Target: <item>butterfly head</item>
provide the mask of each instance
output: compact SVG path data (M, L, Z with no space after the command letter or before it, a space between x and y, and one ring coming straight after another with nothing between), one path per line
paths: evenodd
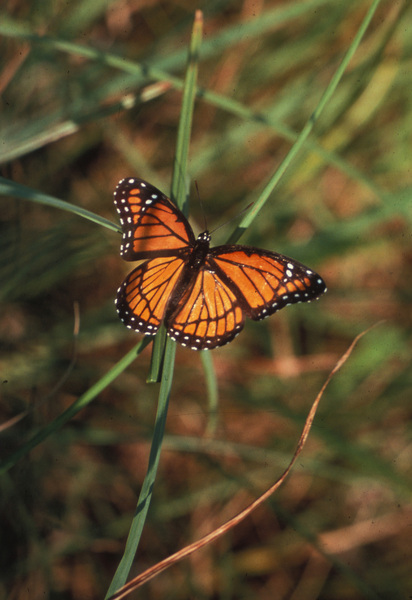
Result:
M210 244L211 238L210 232L206 230L198 235L197 239L197 243L202 244Z

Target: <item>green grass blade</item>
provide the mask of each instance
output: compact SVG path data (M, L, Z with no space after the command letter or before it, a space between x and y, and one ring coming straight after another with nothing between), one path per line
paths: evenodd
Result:
M107 599L125 583L133 563L149 508L151 500L159 463L168 409L169 400L173 376L174 364L176 345L170 341L166 345L161 385L159 395L159 401L152 441L147 471L139 497L136 510L129 533L124 554L119 564L106 596Z
M171 197L176 204L183 209L186 198L186 178L189 150L194 107L196 96L199 52L202 38L202 33L203 21L200 11L197 11L195 18L191 39L182 103L182 108L179 123L173 174L172 178ZM157 335L154 342L153 353L157 358L156 362L152 360L148 381L159 381L161 370L161 357L163 356L164 338ZM166 343L172 343L168 339Z
M212 352L201 352L201 358L206 380L206 386L208 402L209 416L207 427L207 435L215 435L218 419L218 384L212 356Z
M86 392L81 396L66 410L48 425L42 429L25 444L0 464L0 473L2 473L10 468L21 458L51 435L61 428L67 422L86 406L127 368L150 342L150 338L145 337L135 346L126 355Z
M16 22L6 18L0 25L0 34L6 37L13 37L30 43L34 45L40 45L47 49L52 49L76 56L100 62L109 66L131 74L137 77L140 83L149 79L161 80L168 82L178 89L182 89L183 85L182 80L154 67L148 67L147 65L132 61L119 56L77 43L49 36L43 36L32 32L27 25Z
M358 48L363 37L381 1L382 0L374 0L339 66L322 96L317 106L299 135L295 143L281 164L276 170L250 210L246 213L241 222L236 228L229 239L229 243L233 243L237 242L243 233L251 224L267 201L282 177L304 145L313 128L336 89L350 61Z
M145 82L154 80L168 83L175 89L182 89L184 84L181 78L173 76L164 69L130 60L80 44L33 33L27 25L12 20L5 17L0 26L0 33L8 37L13 37L75 56L83 57L96 62L101 62L132 76L132 81L128 83L128 90L139 87ZM290 141L295 141L299 138L292 129L279 120L258 112L232 99L208 90L198 89L197 94L205 101L243 119L271 127L280 135ZM3 162L33 149L38 148L52 140L74 133L78 128L78 120L74 117L62 123L56 122L50 125L32 139L26 140L24 144L10 145L0 153L0 157ZM359 181L372 190L374 194L383 199L384 194L378 185L336 153L321 147L316 141L308 139L306 134L299 143L318 154L328 163L336 166L350 177ZM241 41L245 35L262 35L262 30L258 28L254 19L249 23L243 23L241 28L233 27L207 41L210 50L206 52L206 56L236 41ZM275 9L260 19L269 28L294 18L309 10L322 10L327 2L320 0L316 2L303 2L285 9ZM118 109L130 108L136 104L120 101L119 106L115 105L107 107L89 106L88 113L90 117L100 118L99 115L110 114ZM270 195L283 173L280 172L275 181L271 180L264 192ZM169 57L166 62L168 68L179 68L181 58L174 61ZM119 86L124 87L125 83L123 74L117 83L112 83L113 91L119 92ZM291 158L286 157L286 164L282 166L284 171L299 150L299 146L292 154ZM376 10L373 4L359 32L371 13ZM203 48L201 58L204 58ZM356 41L355 37L352 47Z
M188 62L183 93L182 109L179 124L172 182L171 194L173 199L179 207L183 209L186 193L186 179L193 114L197 88L198 63L202 36L203 20L201 11L197 11L195 19L189 52Z
M154 342L153 355L149 377L149 381L156 381L161 374L161 381L158 408L150 454L148 468L139 497L135 516L130 529L124 553L108 591L106 597L110 596L125 583L133 563L149 508L155 482L162 446L173 374L176 345L172 340L166 337L164 329L161 335L157 335ZM198 10L195 18L190 47L188 64L183 95L182 108L178 131L175 163L172 184L172 197L182 207L185 197L185 184L193 113L196 94L197 68L199 50L202 34L202 16Z
M7 142L0 150L0 164L4 164L48 145L61 139L79 132L87 124L117 114L121 111L132 108L139 102L148 101L141 95L137 94L133 99L129 95L117 102L110 103L104 106L100 106L100 100L95 98L84 98L81 111L74 109L71 113L71 117L61 122L61 111L58 110L51 114L43 117L30 126L25 122L12 125L10 130L3 130L3 135Z
M114 231L120 231L119 227L110 221L87 210L51 196L36 191L24 185L16 183L10 180L0 177L0 194L10 196L17 198L22 198L34 202L42 204L77 215Z

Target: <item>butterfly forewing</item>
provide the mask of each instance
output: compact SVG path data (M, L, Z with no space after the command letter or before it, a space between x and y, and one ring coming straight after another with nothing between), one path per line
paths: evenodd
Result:
M299 262L282 255L259 249L245 246L224 246L212 248L210 262L218 275L232 287L238 297L247 316L255 320L259 320L290 304L301 302L308 302L317 298L326 290L326 286L319 275Z
M155 256L169 256L194 244L195 240L193 232L188 222L184 216L163 193L153 186L137 178L126 178L119 182L114 195L116 208L119 214L123 232L123 237L121 247L121 256L126 260L135 260Z

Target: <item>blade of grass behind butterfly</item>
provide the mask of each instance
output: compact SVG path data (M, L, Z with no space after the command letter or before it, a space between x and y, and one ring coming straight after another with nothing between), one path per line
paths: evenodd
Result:
M0 176L0 195L10 196L16 198L20 198L46 205L75 214L105 227L114 231L119 231L119 226L106 219L83 208L46 194L41 193L27 186L12 181Z
M106 595L106 599L125 584L135 557L150 504L157 472L164 433L173 374L176 345L170 338L164 339L165 335L155 336L151 367L148 381L158 381L161 372L161 379L158 406L147 471L138 500L136 511L129 533L124 553ZM182 105L182 110L178 132L176 154L172 183L172 198L182 207L185 196L185 185L193 109L196 90L198 53L202 37L203 19L201 11L197 11L192 32Z
M125 88L131 91L136 87L140 87L150 80L159 81L160 86L169 85L176 89L182 89L183 83L180 78L170 75L164 68L178 68L180 62L179 53L170 55L161 68L154 66L143 65L138 62L126 60L122 57L64 40L47 36L40 36L26 25L8 18L0 22L0 33L4 36L15 38L21 41L29 41L34 49L37 45L96 61L104 61L107 65L120 70L122 75L110 79L110 83L100 87L100 97L105 99L115 93L124 92ZM206 101L244 119L255 121L273 128L280 135L291 141L296 139L295 133L283 123L256 112L240 103L211 91L202 89L197 92ZM322 159L335 166L370 189L377 197L384 198L383 192L378 185L342 157L335 153L322 147L314 140L306 140L306 147L317 153ZM61 124L59 119L49 127L43 127L39 138L26 140L25 147L10 147L0 152L0 158L10 160L10 152L15 156L25 152L29 146L38 147L75 131L73 119ZM209 49L216 47L222 51L222 39L227 44L233 44L247 36L262 35L262 30L257 28L258 21L242 23L242 27L229 28L209 41ZM295 6L291 11L277 8L264 14L262 18L268 29L278 25L286 19L293 18L298 7L299 13L319 9L324 4L324 0L317 0L313 4L305 2ZM132 100L128 105L124 104L124 108L132 108L137 100ZM99 115L99 109L93 109L89 102L91 114ZM202 49L202 58L214 55L206 50L206 56ZM154 96L162 92L155 89Z
M206 433L208 436L212 436L216 430L218 414L217 412L218 404L218 391L217 380L211 352L201 352L201 357L203 368L205 375L206 384L208 400L209 415Z
M16 451L0 463L0 474L6 471L16 463L17 461L42 442L50 435L54 433L86 406L117 377L129 366L150 342L150 338L145 337L135 346L115 365L99 380L94 384L68 408L55 419L36 433L35 435Z
M159 395L159 400L153 437L150 452L147 472L140 492L134 517L129 532L124 553L105 597L109 597L125 584L134 560L149 508L158 467L163 439L172 382L176 347L174 343L167 343L164 356L163 371Z
M240 224L238 225L229 238L228 243L236 243L244 232L252 222L268 199L277 185L283 175L297 154L305 143L314 126L337 87L351 59L357 50L375 12L380 4L381 0L374 0L359 28L354 38L333 77L324 92L316 108L309 118L293 146L262 191L258 198L250 210L245 215Z
M190 46L186 73L183 91L182 106L177 134L176 151L172 178L171 193L171 198L187 216L186 197L186 182L188 158L195 98L196 98L199 51L202 39L203 17L201 11L196 11ZM154 342L150 371L147 378L147 382L160 382L162 359L164 349L165 335L156 335ZM171 344L171 339L166 341Z

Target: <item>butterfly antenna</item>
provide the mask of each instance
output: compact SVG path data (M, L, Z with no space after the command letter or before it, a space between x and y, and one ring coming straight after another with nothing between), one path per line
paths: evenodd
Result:
M227 225L240 217L246 212L253 206L254 202L253 201L250 203L242 210L238 214L226 221L220 225L219 225L212 231L209 233L211 234L215 232L221 228Z
M194 181L195 185L197 194L198 201L200 205L204 223L204 231L206 231L208 230L206 217L204 207L204 205L201 199L198 186L197 180Z

